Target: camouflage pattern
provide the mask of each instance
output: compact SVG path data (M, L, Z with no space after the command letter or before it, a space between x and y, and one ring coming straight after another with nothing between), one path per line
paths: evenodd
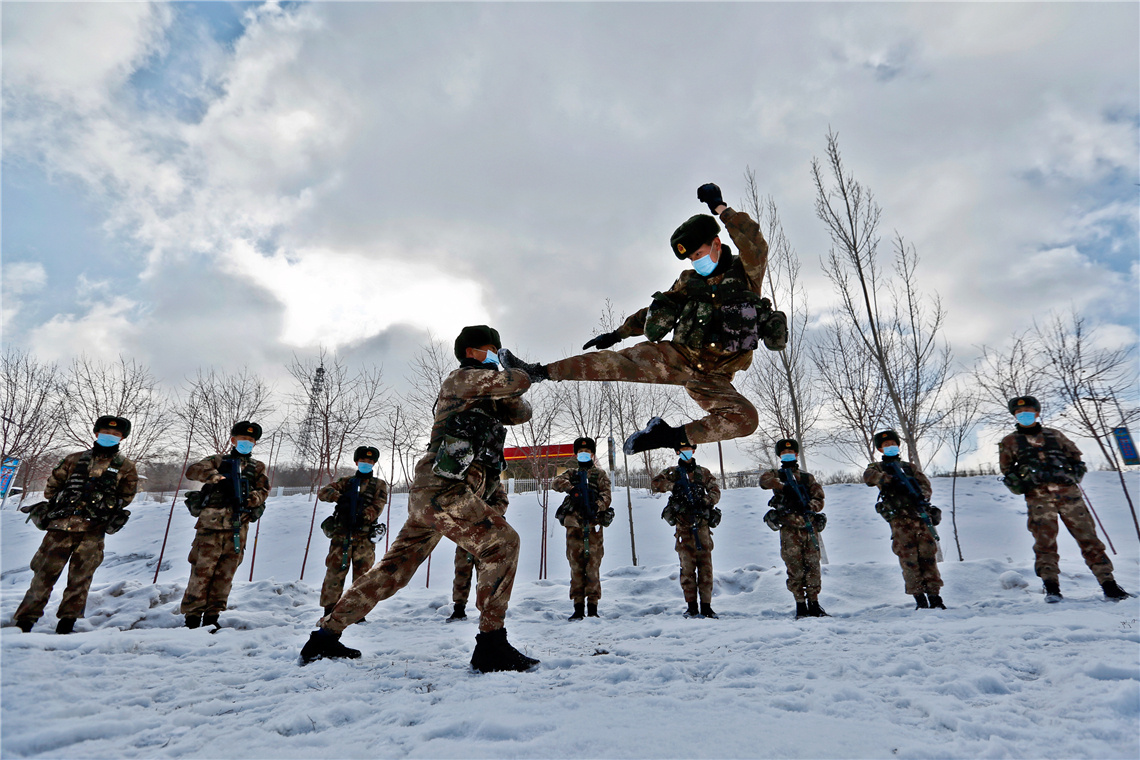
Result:
M254 511L240 515L239 548L235 549L233 537L233 510L212 498L207 500L196 522L196 534L188 558L191 571L180 607L182 614L214 614L226 610L235 573L243 560L249 524L262 514L270 488L264 462L231 452L230 456L236 456L243 460L243 472L250 482L249 507ZM206 483L215 482L221 477L222 455L212 455L190 466L185 473L188 479Z
M796 602L816 600L821 589L821 554L806 526L803 516L793 513L786 516L780 530L781 556L785 563L787 571L786 586L793 595ZM820 513L824 508L825 493L822 487L811 473L796 469L795 477L806 489L809 499L808 507L815 513ZM762 472L759 487L776 492L769 504L774 509L785 503L781 493L785 486L780 477L779 470L772 469Z
M1053 482L1033 486L1024 492L1028 510L1027 526L1034 538L1035 572L1043 580L1059 580L1059 555L1057 546L1058 518L1062 521L1079 546L1086 564L1100 583L1113 578L1113 565L1096 533L1095 523L1085 504L1078 485ZM1075 462L1081 462L1081 451L1059 431L1036 426L1026 431L1018 430L1006 436L999 445L999 459L1001 470L1007 477L1017 469L1025 446L1042 451L1048 445L1058 446L1061 454ZM1038 455L1044 459L1045 451Z
M354 581L366 573L375 564L375 548L372 538L373 531L381 516L387 502L389 486L385 481L369 474L345 476L323 487L318 493L318 500L335 503L342 497L354 477L360 477L358 528L349 530L337 520L333 522L334 528L331 532L329 551L325 561L326 571L320 595L320 606L325 607L335 604L341 596L348 573L351 566ZM348 564L345 566L345 542L348 538Z
M586 601L597 603L601 598L600 566L604 553L603 527L595 519L585 526L580 506L569 493L577 486L579 468L567 470L555 477L551 484L551 490L567 494L558 512L566 511L561 523L566 529L566 555L571 571L569 597L575 603ZM611 484L608 474L602 469L591 464L586 470L588 487L597 497L593 505L596 513L609 509L612 499Z
M914 512L904 491L893 483L882 462L872 462L865 471L863 478L866 485L880 488L881 501L897 513L890 521L892 540L892 551L898 556L902 570L906 593L911 595L926 594L938 595L943 584L937 564L936 557L938 546L925 523ZM911 463L897 460L904 472L914 478L924 498L929 499L933 491L929 479Z
M754 432L758 424L758 415L753 405L731 385L734 373L748 369L752 360L752 350L728 350L714 338L706 343L704 329L698 330L696 322L715 323L713 312L685 308L684 304L718 299L717 291L726 278L758 297L768 260L768 247L758 226L746 213L726 209L720 217L740 252L728 270L706 279L689 269L682 273L670 290L654 299L656 304L664 300L679 305L673 341L643 342L619 351L603 350L571 357L546 365L551 380L569 380L620 381L680 385L708 415L685 426L688 442L699 444L746 436ZM646 334L646 321L652 307L646 307L631 315L615 333L623 339ZM725 247L721 255L729 255Z
M680 583L686 603L697 602L698 598L702 604L711 604L714 584L712 562L713 541L711 531L706 521L697 518L697 535L701 548L697 549L697 542L693 534L693 518L686 512L678 510L675 534L675 546L680 562ZM716 479L708 469L698 465L694 461L685 466L690 482L703 486L707 495L705 507L711 507L718 503L721 495ZM663 493L672 492L678 480L680 465L667 468L653 478L651 485L652 492ZM670 496L670 501L678 497Z
M472 580L475 573L475 561L473 556L465 550L457 546L455 553L454 563L455 573L453 581L453 604L459 604L465 606L469 598ZM491 496L487 505L504 516L509 504L505 489L497 489Z
M443 380L436 404L436 416L429 453L417 462L408 507L408 519L379 563L350 586L332 612L320 621L321 628L338 633L365 616L378 603L403 588L445 535L475 558L477 577L476 605L481 612L480 631L489 632L503 628L517 566L519 537L495 506L507 499L498 472L479 462L472 463L461 481L441 477L433 471L436 453L448 415L480 407L506 426L526 422L531 416L530 405L521 397L530 386L529 377L521 370L494 371L469 360Z
M36 620L42 616L55 584L64 569L68 565L68 578L61 604L57 612L59 618L83 618L86 601L94 574L104 558L104 522L90 519L79 504L79 513L51 520L44 537L30 564L33 575L31 584L15 614L14 618ZM98 446L91 450L75 452L64 458L51 472L44 490L44 498L48 500L59 494L85 454L92 454L87 473L88 480L100 478L115 459L118 447L108 449ZM137 490L138 478L136 467L130 459L123 457L116 476L113 499L114 509L123 509L132 502Z

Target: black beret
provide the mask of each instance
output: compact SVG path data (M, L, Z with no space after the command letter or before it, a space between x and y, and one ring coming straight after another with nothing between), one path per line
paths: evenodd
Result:
M234 424L231 430L231 437L246 436L251 437L257 442L262 435L262 427L256 423L248 421L241 421Z
M109 415L105 415L98 418L94 423L93 432L98 433L99 430L104 429L113 430L121 433L121 438L125 439L129 434L131 430L131 424L128 419L121 417Z
M502 347L500 336L497 330L485 325L465 326L454 341L454 352L457 359L462 362L466 357L466 348L476 348L486 345L493 345L497 349Z
M691 217L680 226L676 230L671 237L671 247L677 259L685 259L693 252L714 239L722 229L714 217L706 214L699 214Z
M575 453L584 448L596 454L596 443L595 439L585 436L577 438L574 442L573 447Z
M357 462L366 457L370 458L375 461L379 461L379 452L377 448L369 446L361 446L356 449L354 453L354 461Z
M876 449L883 447L884 440L892 440L897 443L901 443L901 436L894 430L888 429L875 434L873 438L873 443Z
M1009 400L1008 407L1010 413L1015 414L1027 408L1031 408L1039 413L1041 409L1040 403L1035 397L1026 395L1014 398Z
M794 439L787 438L776 441L774 448L777 456L781 455L785 450L790 449L792 450L797 454L801 453L799 443Z

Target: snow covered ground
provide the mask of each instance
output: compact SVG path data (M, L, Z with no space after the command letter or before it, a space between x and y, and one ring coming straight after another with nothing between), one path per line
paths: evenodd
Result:
M345 633L344 641L365 653L360 661L322 661L298 668L298 652L319 615L317 598L327 543L317 529L303 582L298 579L312 505L304 496L271 499L262 526L253 583L246 557L219 632L184 629L177 608L186 581L193 519L178 505L158 585L151 584L169 505L138 503L128 527L107 541L107 555L74 636L53 634L60 583L46 615L29 635L7 626L0 636L0 752L3 756L277 758L310 757L962 757L1135 758L1140 755L1140 600L1106 603L1068 533L1061 531L1063 603L1046 606L1035 576L1023 502L990 477L959 480L958 507L964 562L957 562L949 520L949 479L935 479L935 503L944 506L945 611L914 611L889 545L887 525L873 512L873 491L861 485L828 486L827 552L821 602L833 617L794 621L776 534L761 523L768 494L756 489L725 491L714 553L718 620L685 620L670 529L659 517L663 500L633 493L639 565L632 566L624 491L614 495L618 518L607 532L601 619L570 623L563 531L551 519L549 579L537 582L541 520L533 493L514 496L508 517L524 538L520 567L508 619L510 640L543 663L534 673L475 675L468 666L476 622L449 623L452 544L441 542L427 583L426 565L407 588ZM1128 591L1140 590L1137 537L1114 472L1089 474L1085 487L1116 545L1117 578ZM42 535L9 508L0 515L0 618L9 621L30 580L29 561ZM396 497L393 528L403 523L407 497ZM1132 494L1140 494L1140 476L1131 474Z

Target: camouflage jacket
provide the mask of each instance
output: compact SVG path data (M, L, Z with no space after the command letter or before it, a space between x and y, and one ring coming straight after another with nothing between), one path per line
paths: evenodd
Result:
M369 533L380 518L387 502L389 486L385 481L370 474L366 476L356 474L340 478L324 486L318 493L318 500L337 503L348 488L353 478L360 477L359 497L355 533ZM346 531L346 527L341 520L337 520L335 533L342 536ZM333 512L344 519L348 518L346 505L344 509L339 508Z
M1019 494L1028 493L1051 484L1070 486L1078 484L1087 470L1078 447L1060 431L1043 427L1039 424L1027 429L1019 428L1003 438L999 445L999 462L1001 471L1005 477L1005 485L1013 492Z
M878 487L880 491L880 501L897 512L913 512L913 506L910 502L910 497L903 484L894 482L894 478L887 472L885 464L894 461L898 463L904 472L915 480L920 492L928 501L933 493L929 479L912 464L896 457L869 464L863 475L864 483L868 486Z
M100 505L86 504L81 501L76 504L76 514L51 520L48 524L48 529L72 532L83 532L101 529L104 521L90 519L88 509L92 507L97 510L101 508L122 509L131 503L137 491L138 477L136 466L131 460L118 454L117 448L107 449L98 446L92 449L72 453L61 460L48 477L44 492L44 498L49 501L58 496L63 499L66 484L76 471L81 459L90 454L86 481L100 479L112 464L117 455L121 457L113 493L105 494ZM71 486L81 488L82 484L76 482Z
M207 483L216 475L222 474L219 470L223 463L224 456L233 456L243 461L243 475L249 482L250 487L248 505L250 511L242 514L240 520L243 525L259 518L264 510L264 505L269 493L270 487L264 463L232 451L230 455L211 455L190 466L185 474L188 479ZM219 491L215 491L206 500L196 524L197 530L217 531L233 529L233 510L223 503L225 499Z
M581 499L573 494L579 488L579 474L583 468L579 467L564 471L553 479L550 486L552 490L567 494L558 511L566 510L562 524L566 527L582 527ZM593 507L595 514L610 507L612 498L610 480L605 470L592 464L586 469L587 477L587 486L594 498Z
M727 246L722 246L721 256L730 258L728 262L722 260L715 274L706 278L689 269L683 272L668 291L654 295L654 304L631 315L616 331L622 339L643 335L652 340L660 340L673 328L673 342L684 355L695 363L697 359L717 371L734 372L746 369L751 363L751 348L742 349L733 329L750 314L754 318L760 305L762 283L768 260L768 246L758 224L743 212L726 209L720 217L740 253L733 257Z
M797 481L805 488L809 499L808 506L812 512L818 513L823 511L825 497L824 490L811 473L797 469L792 468ZM770 469L762 472L760 478L760 485L762 489L776 491L769 502L769 508L778 509L788 506L788 501L783 492L785 486L780 474L780 469ZM805 527L802 516L793 512L784 518L784 524L789 527Z
M692 513L699 519L704 519L710 509L719 502L721 493L715 477L707 468L692 462L686 465L678 465L667 468L652 479L651 490L658 493L671 493L666 509L672 508L679 524L687 524L687 517ZM703 496L700 504L690 504L679 481L683 469L697 496Z

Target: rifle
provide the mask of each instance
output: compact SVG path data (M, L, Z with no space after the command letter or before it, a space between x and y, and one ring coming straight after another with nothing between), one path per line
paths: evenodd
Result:
M804 523L807 528L814 547L819 551L820 547L818 536L815 530L812 518L813 513L809 506L810 498L796 477L791 466L781 465L779 472L780 478L784 485L782 493L786 496L786 501L796 512L802 516Z
M343 541L341 570L346 570L349 566L352 538L352 534L357 525L358 514L360 478L355 476L350 479L348 490L342 497L337 506L339 511L342 503L347 501L348 507L348 513L347 520L344 520L345 536Z
M682 497L689 508L691 530L694 540L696 549L703 552L703 547L700 540L696 512L698 504L693 494L693 487L684 466L678 465L679 476L677 483L682 486L683 495Z
M586 469L580 468L578 472L578 489L582 497L581 509L584 543L584 557L588 562L589 556L589 541L590 525L596 517L596 507L591 500L588 478Z
M924 497L912 477L906 474L898 462L883 462L886 468L895 480L902 484L908 495L920 519L924 522L935 541L941 541L927 510L931 506L929 500Z
M242 552L240 532L242 515L252 512L248 506L250 491L249 481L242 474L242 463L237 457L226 457L222 459L223 474L227 481L227 487L231 489L230 496L232 502L233 514L232 523L234 550L238 553Z

